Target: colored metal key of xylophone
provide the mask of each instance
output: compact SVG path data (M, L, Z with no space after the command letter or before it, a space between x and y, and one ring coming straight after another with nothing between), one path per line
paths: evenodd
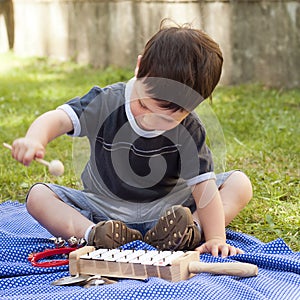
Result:
M204 263L199 261L199 252L195 251L190 251L186 252L180 251L156 251L134 250L108 249L101 249L95 250L95 247L87 246L70 253L69 261L69 269L72 276L80 274L91 275L99 275L103 276L121 278L140 279L144 280L150 277L159 277L171 281L176 282L181 280L185 280L198 273L206 272L214 274L247 277L255 276L259 273L256 265L245 263L236 262L232 263Z

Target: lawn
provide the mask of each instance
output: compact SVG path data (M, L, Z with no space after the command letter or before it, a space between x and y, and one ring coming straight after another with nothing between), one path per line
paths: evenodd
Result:
M300 89L288 90L271 89L258 85L243 85L231 87L218 87L213 96L213 104L203 103L196 109L208 128L208 141L214 152L217 170L241 169L249 176L253 184L254 196L250 203L231 224L231 229L253 235L266 243L280 237L295 251L300 251L300 237L299 233L300 223L299 210L300 206L299 165L300 144L299 140L300 132L299 126L300 112ZM18 58L10 53L0 55L0 142L12 143L15 138L23 136L30 123L39 115L48 110L53 109L73 97L83 95L94 85L104 86L110 83L127 80L133 75L132 71L111 67L104 70L95 69L91 67L78 65L70 62L64 63L42 58ZM0 201L15 200L23 202L29 187L34 183L40 181L52 182L76 188L80 187L77 171L74 170L73 149L79 146L69 137L63 136L48 145L45 160L60 159L65 163L65 176L56 178L49 175L46 168L34 161L28 168L23 166L12 159L8 150L3 147L0 148L0 178L1 182Z

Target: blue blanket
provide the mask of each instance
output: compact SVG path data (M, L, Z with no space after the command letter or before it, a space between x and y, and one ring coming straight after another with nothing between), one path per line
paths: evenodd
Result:
M174 283L158 278L151 278L145 281L133 280L122 280L115 284L92 287L87 289L79 286L54 286L50 283L59 278L69 275L67 266L44 268L32 267L27 258L29 253L42 251L53 246L49 240L51 235L34 220L27 212L24 204L8 201L0 205L0 249L1 253L0 264L0 299L80 299L198 299L272 299L300 300L300 252L294 253L281 238L269 243L264 243L253 237L228 230L227 235L227 242L244 250L247 254L232 256L226 259L215 258L208 254L201 255L201 261L208 262L217 262L236 261L253 263L259 266L259 273L258 277L244 278L229 276L212 275L207 273L199 274L188 280ZM136 246L143 248L151 247L143 242L137 241Z

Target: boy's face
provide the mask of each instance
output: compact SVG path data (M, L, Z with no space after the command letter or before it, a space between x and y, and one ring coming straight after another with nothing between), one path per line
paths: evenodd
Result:
M177 126L181 121L185 119L189 113L185 110L181 111L172 111L165 108L160 107L158 101L153 99L147 98L132 100L130 103L130 107L133 115L138 125L141 129L150 131L155 130L163 131L170 130Z

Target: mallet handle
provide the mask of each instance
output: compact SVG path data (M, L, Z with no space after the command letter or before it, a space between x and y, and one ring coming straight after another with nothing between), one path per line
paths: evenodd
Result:
M35 158L35 162L36 161L48 167L49 167L50 163L47 161L43 159L37 158ZM12 146L6 143L3 143L3 146L8 149L11 150L12 150Z
M191 261L188 266L190 274L191 273L197 273L208 272L213 274L226 275L236 276L243 277L248 277L257 276L258 272L258 267L255 265L247 263L241 263L237 262L233 263L205 263L197 261Z

